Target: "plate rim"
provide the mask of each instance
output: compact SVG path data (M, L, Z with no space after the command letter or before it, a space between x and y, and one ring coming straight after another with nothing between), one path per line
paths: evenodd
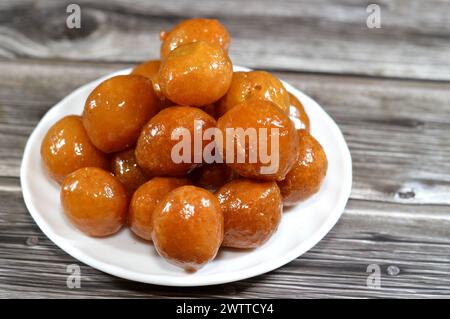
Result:
M337 124L325 110L313 99L285 81L281 81L288 91L297 97L302 101L307 100L325 117L339 144L339 149L343 150L344 174L345 178L342 187L343 194L338 200L331 213L325 220L314 234L280 257L269 260L248 268L231 272L224 275L216 274L204 275L200 283L198 277L180 276L172 276L141 274L96 259L83 253L83 251L52 231L43 218L32 203L29 184L27 179L28 169L25 159L29 158L32 147L31 141L35 140L38 133L38 127L56 112L60 104L64 104L68 99L82 91L85 87L116 75L129 73L132 69L126 68L111 73L84 84L74 90L49 109L36 125L27 140L22 158L20 170L20 183L25 204L30 214L42 232L58 247L77 260L91 267L110 275L138 282L163 286L187 287L206 286L228 283L258 276L276 269L292 261L311 249L327 235L343 214L351 192L353 178L351 153L343 135ZM252 69L235 65L235 71L247 71Z

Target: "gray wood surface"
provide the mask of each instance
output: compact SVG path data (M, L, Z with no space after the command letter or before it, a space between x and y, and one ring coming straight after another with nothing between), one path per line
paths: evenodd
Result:
M65 28L65 3L60 1L2 1L0 5L0 298L17 297L242 297L288 297L304 298L327 297L450 297L450 19L450 1L379 1L382 11L382 29L369 29L365 25L367 1L248 1L244 6L238 1L153 1L78 1L82 9L82 30L74 31ZM343 216L331 232L313 249L289 264L267 274L243 281L218 286L194 288L171 288L135 283L110 276L77 262L47 239L32 220L24 204L20 188L19 171L24 146L31 131L46 111L75 88L93 79L150 57L156 57L159 47L157 32L187 16L217 16L229 27L233 37L231 54L236 64L268 69L315 98L334 119L343 131L352 153L354 176L352 195ZM74 263L81 265L82 283L81 289L68 289L66 266ZM371 263L381 266L381 288L368 288L366 269ZM389 266L399 267L399 274L388 270Z

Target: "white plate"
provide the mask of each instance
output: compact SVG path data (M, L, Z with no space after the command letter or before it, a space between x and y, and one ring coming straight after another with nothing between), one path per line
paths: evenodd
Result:
M25 203L32 216L40 228L56 245L81 262L97 269L113 275L131 280L147 283L172 286L197 286L217 284L235 281L259 275L275 269L302 255L320 241L336 223L343 212L351 191L352 177L352 169L350 153L342 134L336 124L316 102L298 90L284 82L286 88L302 102L311 120L311 132L324 147L329 161L328 173L318 194L299 205L285 212L278 230L269 241L257 249L246 251L222 249L216 259L195 273L189 273L169 264L157 255L153 246L134 237L129 229L124 229L113 236L101 239L89 237L78 231L66 218L61 208L59 196L59 186L47 176L41 164L40 153L41 142L47 131L57 120L68 114L81 114L87 96L101 81L114 75L130 73L130 69L125 69L89 83L74 91L48 111L31 134L26 146L21 168L21 182ZM249 70L235 65L235 71Z

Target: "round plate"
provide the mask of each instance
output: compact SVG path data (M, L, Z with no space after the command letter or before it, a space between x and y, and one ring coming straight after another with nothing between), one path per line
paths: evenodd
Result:
M222 249L214 260L195 273L188 273L166 262L163 258L159 257L151 243L141 241L126 228L114 235L106 238L95 238L89 237L78 231L66 218L60 205L59 186L47 176L41 163L40 152L40 145L48 129L62 117L71 114L81 114L88 94L101 82L114 75L127 74L132 70L125 69L102 78L85 85L71 93L47 112L30 136L25 149L21 169L21 183L25 203L35 221L43 232L58 246L73 257L90 266L110 274L127 279L147 283L172 286L200 286L231 282L259 275L275 269L291 261L306 252L322 239L336 223L343 212L351 191L352 175L351 157L345 141L337 125L317 103L309 97L285 82L286 88L302 102L310 118L312 135L321 143L328 157L328 172L319 192L308 200L285 211L277 232L263 245L257 249L240 251L236 250ZM235 66L235 72L249 69Z

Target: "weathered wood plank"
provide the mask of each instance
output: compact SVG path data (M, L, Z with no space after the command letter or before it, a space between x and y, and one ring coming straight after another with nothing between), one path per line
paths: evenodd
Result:
M447 138L450 132L450 84L427 82L373 79L348 76L331 76L294 73L276 73L317 99L338 123L345 135L352 153L354 166L354 184L350 202L337 226L313 249L302 257L271 273L240 282L210 287L192 288L168 288L134 283L109 276L82 264L82 288L71 290L66 287L66 266L78 262L59 249L42 234L29 215L23 202L18 175L23 148L29 134L46 110L79 85L124 66L123 64L74 62L46 60L24 60L0 61L0 190L0 297L161 297L323 297L450 297L450 208L450 171L448 162L450 147ZM379 264L382 270L381 289L368 288L366 284L368 264ZM387 274L388 265L396 266L401 270L397 276Z
M352 198L358 199L418 204L450 204L450 145L448 139L450 129L450 84L412 81L384 80L353 77L319 76L294 73L276 73L281 77L314 97L330 114L337 122L344 133L353 157L354 178ZM79 85L120 68L125 65L89 63L40 62L22 60L18 61L0 61L0 91L0 142L3 146L0 159L0 176L18 176L23 147L31 130L49 108Z
M349 78L340 79L333 77L315 76L299 77L293 74L280 74L283 78L302 89L316 99L333 117L343 131L352 153L354 174L352 198L370 200L425 204L450 204L450 145L448 138L450 131L450 97L448 84Z
M15 190L8 191L0 190L0 196L9 198L0 211L0 297L118 297L222 297L337 297L450 297L450 280L448 273L450 266L450 217L446 206L423 205L419 215L415 205L369 202L358 200L351 200L340 222L314 249L287 265L268 274L240 282L210 287L190 288L169 288L135 283L113 277L81 264L54 246L39 230L27 212L21 197L18 178L5 180L0 178L0 183L15 185ZM81 289L68 289L66 285L67 276L66 267L74 263L81 265ZM366 271L369 264L378 264L381 268L381 289L367 288L366 281L368 275ZM386 268L393 265L400 269L399 275L389 275Z
M184 1L180 0L154 1L116 0L109 1L79 0L82 12L82 29L70 30L65 27L65 4L59 1L2 0L0 6L0 165L0 297L74 297L278 297L450 297L450 142L450 66L448 59L450 52L450 2L439 0L380 0L382 29L368 29L365 24L367 14L365 10L370 1L322 0L246 1L234 0L217 2L205 0ZM168 28L182 19L193 16L218 17L229 29L234 37L230 54L236 64L282 72L275 73L315 98L337 122L344 133L353 157L354 181L351 199L342 218L328 236L302 257L271 273L247 280L219 286L194 288L171 288L140 284L112 277L82 264L82 289L66 288L66 266L78 262L59 249L45 237L30 217L23 202L18 175L23 149L30 132L48 109L75 88L91 80L134 62L157 56L159 50L158 33L161 28ZM382 270L381 289L373 289L366 286L368 264L379 264ZM377 79L352 75L363 75L448 81L442 82ZM389 274L386 268L391 265L399 267L399 275ZM334 73L338 75L313 75L304 72Z
M450 66L448 59L450 52L450 5L449 1L393 0L377 1L381 8L381 29L369 29L366 25L367 13L366 8L370 1L327 0L275 1L246 1L244 6L240 0L220 1L195 0L187 2L179 0L157 1L142 1L120 0L109 1L81 0L82 29L66 29L65 22L67 17L65 3L59 1L5 0L0 5L0 57L10 57L53 58L75 60L116 61L133 62L158 57L159 47L158 35L161 28L169 28L181 19L194 16L217 17L228 27L233 37L230 54L235 63L260 68L344 74L359 74L391 77L450 80Z

